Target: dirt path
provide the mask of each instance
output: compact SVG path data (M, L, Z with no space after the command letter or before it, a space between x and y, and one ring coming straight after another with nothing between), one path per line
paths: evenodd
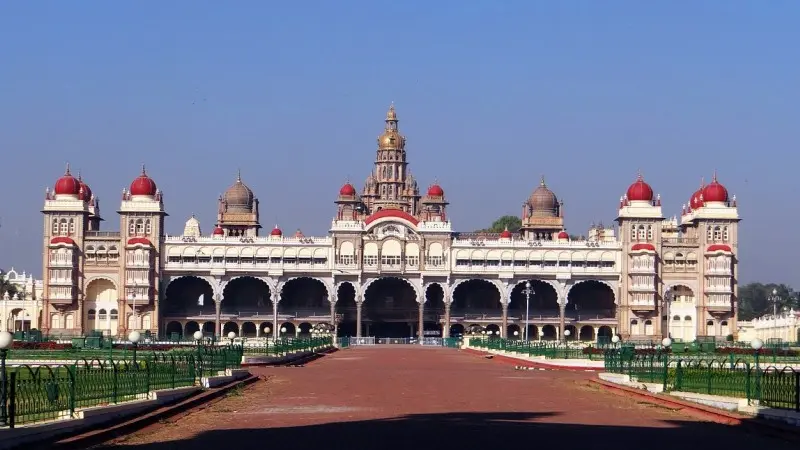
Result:
M794 448L791 444L751 434L737 428L698 421L669 410L640 403L584 385L586 374L549 371L516 371L505 365L452 349L399 347L352 349L338 352L304 368L274 368L254 369L257 374L271 377L177 421L159 424L101 448L122 447L128 450L270 448L283 450L325 448L392 450L397 449L476 449L539 446L558 446L566 450L580 447L593 450L645 447L649 450L688 448L769 448L775 450Z

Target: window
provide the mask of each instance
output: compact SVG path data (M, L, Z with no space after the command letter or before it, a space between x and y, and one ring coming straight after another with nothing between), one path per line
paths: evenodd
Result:
M648 225L647 228L647 239L648 241L652 241L653 237L653 232L652 225Z
M131 219L129 222L129 235L134 235L135 233L135 224L134 220Z
M643 241L644 240L646 239L646 233L645 228L643 225L639 225L638 230L638 239Z
M723 241L728 242L729 238L729 234L728 227L726 226L722 228L722 237Z
M94 309L90 309L87 314L88 321L89 320L95 320L96 316L96 312Z
M101 309L99 310L98 319L101 320L106 320L107 316L107 313L105 309Z
M118 312L116 309L112 309L110 312L110 320L118 320Z
M59 233L62 235L67 235L68 233L68 224L66 219L61 219L60 224L60 228Z
M58 235L59 227L58 223L58 219L53 219L52 224L52 231L51 229L52 235Z
M75 232L75 220L73 219L69 219L69 223L68 227L69 231L69 234L74 234Z
M137 219L135 223L135 233L136 235L140 235L144 233L144 221L141 219Z
M707 240L710 241L713 239L713 231L711 227L708 227L707 230Z
M152 233L152 229L151 220L149 219L147 219L145 223L145 232L148 236L149 235Z
M717 226L713 228L713 237L714 241L719 241L723 238L722 237L721 227Z

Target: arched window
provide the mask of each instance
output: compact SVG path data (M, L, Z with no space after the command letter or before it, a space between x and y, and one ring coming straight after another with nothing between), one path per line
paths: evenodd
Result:
M728 228L726 225L722 230L722 237L723 241L727 242L729 239L729 235Z
M69 234L74 234L75 232L75 220L73 219L69 219Z
M642 241L646 239L646 233L645 228L643 225L639 225L638 230L638 239Z
M713 231L711 227L708 227L707 230L707 240L710 241L713 239Z
M55 217L52 221L52 234L54 235L58 235L59 230L58 219L55 219Z
M134 235L135 233L135 223L133 219L129 220L129 235Z
M151 220L149 219L147 219L145 223L145 232L148 236L149 235L152 233L152 229Z
M114 309L110 310L110 320L118 320L118 311L117 309Z
M647 239L648 241L652 241L653 237L653 232L652 225L648 225L647 228Z
M141 219L137 219L135 223L135 233L136 235L140 235L144 233L144 221Z
M107 316L107 311L104 309L100 309L98 315L98 319L101 320L106 320Z
M716 226L713 231L713 237L714 241L719 241L722 239L722 235L721 228L722 227Z
M89 320L95 320L96 316L96 312L94 309L90 309L87 314L88 321Z
M59 234L63 235L67 235L68 233L68 224L66 219L61 219L60 223L60 227Z

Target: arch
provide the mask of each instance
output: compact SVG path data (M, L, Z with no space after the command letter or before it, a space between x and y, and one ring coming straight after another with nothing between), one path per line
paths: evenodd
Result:
M290 278L279 286L279 295L278 312L297 314L325 315L330 314L331 298L331 290L324 281L317 278L304 276Z
M381 248L381 256L396 256L398 257L402 255L402 247L400 241L393 239L387 239L382 243Z
M423 325L425 331L438 331L441 335L442 329L442 320L445 315L445 289L443 283L433 282L424 286L424 291L425 295L423 300L424 304L423 313Z
M171 339L172 336L175 335L179 337L183 336L183 327L180 322L176 321L171 321L166 324L166 333L167 337ZM192 323L196 325L196 322L189 322ZM187 326L188 328L188 323Z
M551 324L546 324L541 329L541 340L556 340L558 336L556 327Z
M680 306L688 306L695 307L696 301L694 290L689 286L683 283L676 283L666 286L672 293L671 305Z
M357 292L357 287L356 283L349 281L342 281L336 284L336 302L334 308L336 316L335 318L336 332L338 336L356 336Z
M311 331L313 327L311 323L307 322L303 322L297 325L297 333L298 337L307 337L311 336Z
M239 336L239 327L237 323L232 321L229 321L224 323L222 330L222 336L226 338L227 338L228 333L232 332Z
M544 280L530 279L532 280L519 280L509 291L509 316L520 320L524 320L526 311L531 315L551 315L555 312L557 316L560 305L558 291L551 283ZM528 301L528 296L525 291L527 282L531 282L531 290L530 301Z
M567 324L564 328L564 334L563 339L566 341L573 341L578 339L578 331L576 326L572 324Z
M242 323L241 326L240 332L241 337L257 337L257 330L256 326L254 322L247 321Z
M190 321L185 324L185 325L183 329L183 336L192 336L195 332L200 330L200 325L195 321Z
M523 335L522 330L520 326L516 324L509 324L506 331L506 335L509 339L518 340L522 339Z
M212 321L205 321L202 326L202 331L204 335L215 335L216 333L216 323Z
M567 316L579 319L606 319L616 317L616 298L613 287L607 282L600 280L581 280L570 287L567 291L567 303L566 312Z
M502 310L503 292L498 284L488 280L475 278L459 280L455 283L451 289L452 297L452 303L451 310L467 314L488 314L493 315L497 314Z
M221 311L226 314L231 314L241 317L250 317L254 315L269 315L273 313L272 294L272 290L269 284L261 278L250 276L239 276L227 281L222 289L222 293Z
M463 336L464 335L466 330L465 329L464 325L459 323L455 323L457 324L451 324L450 329L450 337L454 337L454 338Z
M422 299L415 285L408 280L400 277L383 277L369 280L363 287L363 297L362 320L365 327L363 335L398 338L413 336L418 333L419 306Z
M279 332L280 337L292 337L296 335L296 328L294 324L290 322L285 322L280 325Z
M349 241L345 241L340 244L339 251L339 255L342 256L354 256L355 254L355 249L353 243Z
M595 340L595 336L594 327L587 325L585 325L580 328L579 332L579 336L578 336L580 341L591 341Z
M613 336L613 332L612 327L605 325L599 327L597 335L597 339L599 343L610 343Z
M189 275L171 279L165 290L165 300L159 305L163 310L164 317L185 317L189 315L215 315L216 309L214 302L214 286L210 281L203 277Z
M442 257L444 256L444 252L442 244L438 242L433 242L429 244L428 249L428 257Z

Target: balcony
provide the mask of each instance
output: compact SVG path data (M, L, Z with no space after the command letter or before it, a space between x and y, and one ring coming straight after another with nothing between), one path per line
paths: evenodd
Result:
M677 237L674 238L662 238L661 242L663 246L699 246L699 238Z

